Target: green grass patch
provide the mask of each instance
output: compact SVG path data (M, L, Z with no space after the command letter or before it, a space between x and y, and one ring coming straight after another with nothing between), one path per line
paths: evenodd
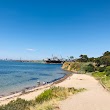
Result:
M44 101L48 101L53 99L62 100L67 98L70 94L74 94L80 92L81 92L86 89L79 89L71 88L57 87L53 87L45 91L36 98L36 102L39 103L43 103Z
M106 74L105 72L95 72L92 74L96 79L100 79L99 80L103 78Z
M101 79L101 80L104 85L110 90L110 76L107 76Z
M107 77L106 72L96 72L92 74L95 78L101 81L104 85L104 86L110 90L110 76L108 76Z
M12 101L6 105L2 106L0 106L0 110L30 110L29 107L31 105L31 101L27 101L19 98L20 99L15 100L17 101Z

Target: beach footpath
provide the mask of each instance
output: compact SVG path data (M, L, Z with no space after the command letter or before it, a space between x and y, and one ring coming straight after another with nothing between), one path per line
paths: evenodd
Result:
M101 84L91 76L83 74L73 74L70 79L65 81L65 86L63 81L61 84L60 82L59 86L72 87L79 88L83 88L88 89L84 92L82 92L73 96L72 96L65 100L60 102L59 106L60 108L60 110L110 110L110 94L107 90L103 88Z

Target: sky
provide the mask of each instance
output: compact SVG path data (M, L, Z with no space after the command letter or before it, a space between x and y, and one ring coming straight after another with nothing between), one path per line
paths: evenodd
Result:
M67 56L73 56L77 58L82 54L86 54L90 57L96 57L100 56L106 51L110 51L110 1L108 0L0 0L0 58L17 59L39 59L47 58L52 56L52 54L55 56L67 58Z

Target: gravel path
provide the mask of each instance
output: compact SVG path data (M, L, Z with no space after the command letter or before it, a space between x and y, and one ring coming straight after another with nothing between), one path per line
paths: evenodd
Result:
M82 88L86 88L87 90L87 91L71 96L67 99L63 101L61 101L59 105L60 109L61 110L110 110L110 93L105 90L99 83L99 82L92 77L87 75L78 74L74 74L71 78L66 80L63 82L57 85L60 86L69 87Z

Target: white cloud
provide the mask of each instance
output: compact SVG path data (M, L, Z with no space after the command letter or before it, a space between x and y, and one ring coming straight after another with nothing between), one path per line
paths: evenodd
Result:
M29 48L25 50L29 51L36 51L36 50L32 48Z

